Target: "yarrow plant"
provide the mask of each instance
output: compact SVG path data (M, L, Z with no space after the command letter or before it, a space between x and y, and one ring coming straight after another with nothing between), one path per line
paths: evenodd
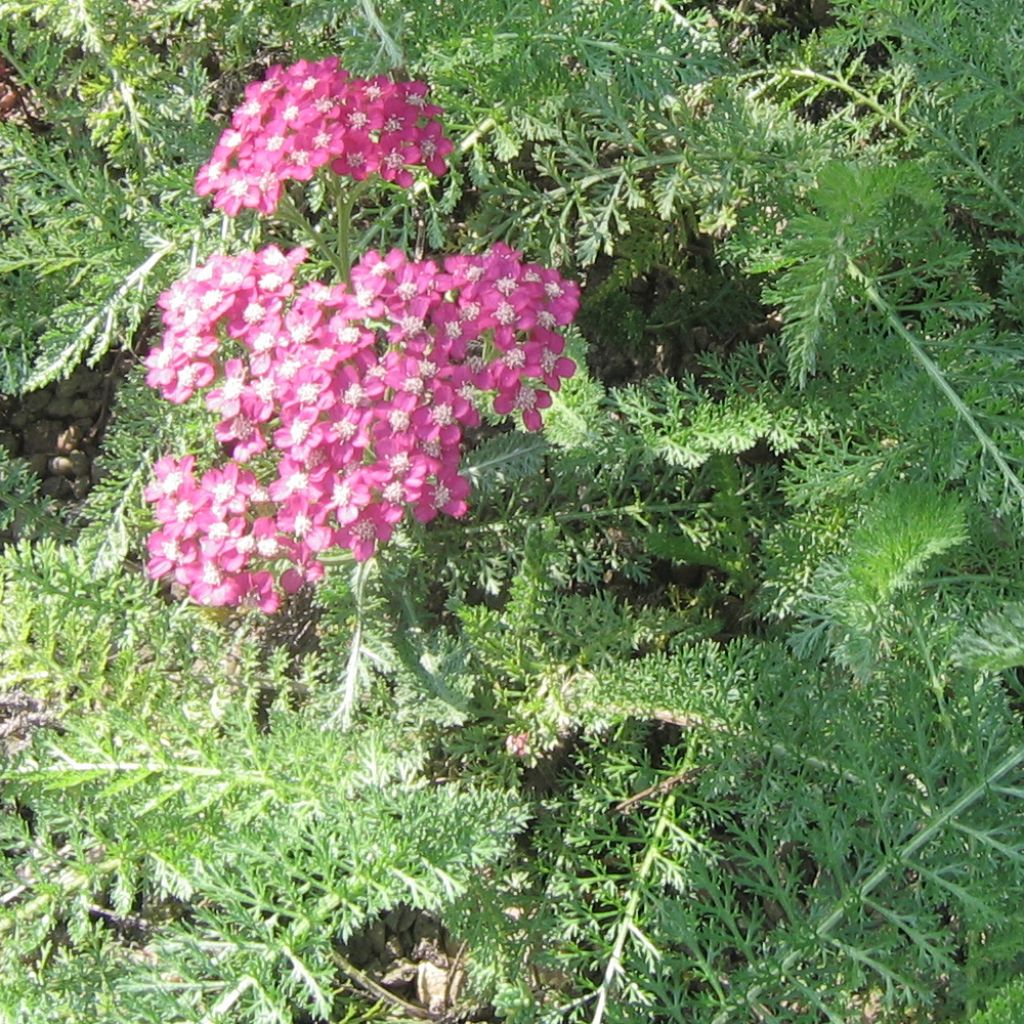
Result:
M527 430L539 430L552 393L576 370L558 330L571 322L578 307L579 287L499 244L486 253L412 262L400 251L368 252L351 267L342 262L339 283L295 282L307 250L270 248L214 257L175 283L160 299L165 329L163 343L147 356L147 382L171 402L184 403L201 391L208 408L220 416L214 432L229 459L197 477L194 456L160 458L146 493L160 526L148 539L150 575L174 577L198 603L219 606L249 603L273 613L286 593L323 576L320 553L339 546L364 561L391 535L408 510L419 522L466 513L469 482L459 471L465 430L479 425L481 405L489 399L496 414L518 414ZM281 198L284 183L324 166L361 182L371 171L402 186L412 183L407 167L420 161L437 174L451 145L441 134L422 84L351 80L332 59L270 70L264 82L248 87L245 102L197 182L197 192L217 191L215 202L231 215L247 205L269 214Z

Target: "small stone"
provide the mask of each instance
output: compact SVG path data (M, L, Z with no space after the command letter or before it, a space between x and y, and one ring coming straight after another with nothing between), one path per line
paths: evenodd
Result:
M46 453L51 453L55 450L57 438L61 431L62 425L54 420L43 419L29 424L26 428L24 435L24 449L27 454Z
M21 444L20 439L16 434L11 431L0 431L0 448L4 449L9 456L15 456L19 453Z
M362 967L368 964L371 960L372 956L370 948L364 937L353 937L346 945L345 952L348 959L351 963L358 967Z
M70 483L62 477L56 476L48 476L42 483L40 490L43 495L47 497L58 498L64 498L70 496L72 492Z
M429 962L423 961L418 966L416 984L417 998L428 1010L432 1014L442 1014L448 1006L449 988L449 980L447 971Z
M72 483L72 494L77 499L81 499L85 498L92 488L92 484L88 477L78 477Z
M91 419L95 414L98 408L97 403L87 398L79 398L72 402L70 408L70 416L77 421L81 419Z
M91 463L89 471L91 484L95 485L99 484L109 473L100 461L95 460Z
M75 376L57 382L55 386L55 393L58 398L68 398L76 394L80 389Z
M42 389L42 390L31 392L24 396L23 402L25 410L31 413L37 413L47 406L53 397L52 392L48 389Z
M390 989L407 985L417 980L418 970L417 965L405 961L394 964L380 979L380 983L385 987Z
M46 408L47 415L55 419L65 419L70 417L73 403L70 398L60 398L58 397L49 402Z
M400 932L410 931L418 917L417 912L407 906L402 906L400 909L396 930Z
M74 465L68 456L59 456L51 457L48 461L48 469L51 474L66 477L75 477L75 472Z
M39 477L43 477L46 472L49 459L45 453L38 453L28 457L27 462L32 472Z
M27 410L23 409L19 409L10 416L9 421L11 426L18 429L22 429L27 426L30 421L31 417Z
M425 915L420 915L415 919L412 929L412 933L414 940L418 941L426 939L435 942L439 941L440 935L439 923L432 918Z
M71 379L75 385L75 393L88 396L96 390L102 382L103 378L103 374L97 370L81 369L75 373Z
M447 968L450 962L449 958L436 942L430 939L422 939L415 943L411 951L410 958L417 962L428 961L438 967Z
M403 947L402 943L397 935L392 935L385 941L384 954L388 959L397 960L402 958L406 955L406 951Z
M76 477L84 477L88 475L90 470L90 460L84 451L74 450L67 454L66 458L71 464L73 475Z
M56 447L59 452L64 453L69 453L77 448L81 442L84 435L82 430L79 426L72 424L59 433L56 442Z

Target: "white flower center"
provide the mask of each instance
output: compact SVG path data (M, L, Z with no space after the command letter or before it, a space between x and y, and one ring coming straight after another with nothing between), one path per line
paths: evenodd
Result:
M453 420L453 411L451 405L445 403L441 403L433 408L430 415L433 422L439 426L446 426L452 424Z
M495 312L495 319L501 324L505 326L510 326L516 319L516 312L513 306L506 302L500 302Z
M354 406L358 405L365 400L366 396L365 390L359 383L355 382L347 387L343 395L343 402L350 406Z
M220 505L226 504L231 500L235 493L235 486L229 481L221 481L214 486L212 493L215 504Z

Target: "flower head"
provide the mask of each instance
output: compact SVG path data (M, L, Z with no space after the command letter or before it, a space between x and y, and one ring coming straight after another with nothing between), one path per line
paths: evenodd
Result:
M384 77L367 80L351 78L333 56L320 61L300 61L286 68L270 67L262 82L251 83L212 155L196 176L196 192L201 196L213 193L215 205L231 217L247 207L268 215L276 210L284 184L290 180L307 181L325 164L336 174L360 181L373 173L407 188L413 181L412 169L421 165L438 177L447 170L444 158L454 149L436 119L441 109L426 102L427 86L421 82L396 82Z

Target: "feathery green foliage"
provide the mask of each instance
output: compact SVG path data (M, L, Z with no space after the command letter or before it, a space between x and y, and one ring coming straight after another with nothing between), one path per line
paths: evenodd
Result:
M86 500L68 508L42 499L27 462L0 451L0 800L0 1020L283 1024L497 1018L517 1024L693 1022L1009 1024L1020 1016L1024 939L1024 592L1024 365L1023 14L1013 0L840 0L830 5L564 1L472 4L411 0L334 4L0 0L0 51L25 102L0 127L1 417L13 417L17 396L115 352L127 367L98 458L103 477ZM585 297L567 352L580 364L533 435L484 422L465 452L473 504L464 519L405 525L370 564L335 558L316 593L296 595L276 618L200 611L143 578L147 467L165 449L215 459L205 413L154 400L135 365L156 331L153 300L172 278L210 253L288 237L282 223L221 222L190 194L192 177L247 82L272 63L334 52L358 75L401 69L430 81L457 146L447 178L360 207L355 244L437 253L501 239L580 274Z

